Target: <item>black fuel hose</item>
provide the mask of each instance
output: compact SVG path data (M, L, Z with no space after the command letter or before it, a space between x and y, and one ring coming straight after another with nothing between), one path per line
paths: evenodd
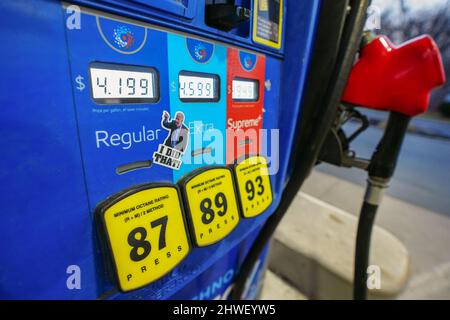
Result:
M356 240L354 274L354 283L353 296L355 300L366 300L368 293L367 282L368 276L367 271L369 264L371 237L373 226L378 208L381 203L384 191L388 187L390 180L394 174L401 148L409 125L410 117L396 112L391 112L389 118L384 134L371 159L368 171L369 177L364 201L360 213Z
M378 205L374 205L364 201L361 211L358 225L355 252L355 263L353 295L355 300L367 300L367 272L369 261L370 250L371 236L376 214L378 209Z

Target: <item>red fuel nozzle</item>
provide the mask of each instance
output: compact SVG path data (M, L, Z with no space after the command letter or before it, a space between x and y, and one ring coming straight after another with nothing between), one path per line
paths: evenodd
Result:
M342 100L348 103L374 109L390 111L390 116L382 138L373 154L368 167L369 178L364 201L361 211L358 226L356 247L355 252L354 299L367 299L367 268L369 264L370 241L373 224L378 207L381 202L383 191L388 185L390 180L394 173L401 148L407 129L410 118L426 111L431 90L445 83L445 77L442 61L438 48L430 36L425 35L409 41L399 46L394 46L386 36L380 36L362 48L360 58L353 68L348 81Z
M362 48L360 57L351 72L342 100L348 103L373 109L397 112L412 117L425 112L427 109L431 90L445 83L445 75L442 60L438 47L430 36L423 35L396 47L386 36L379 36Z

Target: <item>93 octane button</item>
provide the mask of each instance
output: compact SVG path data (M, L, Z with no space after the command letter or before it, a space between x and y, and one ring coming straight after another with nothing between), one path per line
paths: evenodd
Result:
M272 202L272 192L267 163L266 159L261 156L255 156L246 159L234 167L242 208L243 217L248 218L256 217L269 207Z
M191 224L193 237L197 246L201 247L213 244L225 238L239 223L239 214L236 193L231 170L227 168L212 168L204 169L186 178L181 182L184 192L187 205L187 210Z
M133 190L129 190L99 205L97 212L100 216L110 252L115 268L119 288L124 292L136 289L152 282L165 275L186 257L190 249L188 237L178 190L175 186L167 185L162 186L146 185Z

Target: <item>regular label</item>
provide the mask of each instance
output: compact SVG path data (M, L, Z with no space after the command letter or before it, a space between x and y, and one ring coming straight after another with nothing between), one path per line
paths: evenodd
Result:
M237 225L239 221L239 214L236 194L233 182L232 172L227 168L212 168L186 179L183 183L187 206L193 231L192 233L197 246L201 247L216 243L227 236Z
M190 248L178 192L174 186L147 186L140 190L125 196L121 199L116 201L114 199L103 209L96 209L100 212L107 239L115 267L119 288L123 291L129 291L143 286L165 275L187 256Z
M281 49L282 26L283 10L283 0L256 0L254 6L253 23L253 40L257 42L277 49Z
M257 216L269 207L272 202L272 192L271 185L266 158L258 156L247 158L247 159L235 166L235 170L236 180L240 196L243 217L250 218Z

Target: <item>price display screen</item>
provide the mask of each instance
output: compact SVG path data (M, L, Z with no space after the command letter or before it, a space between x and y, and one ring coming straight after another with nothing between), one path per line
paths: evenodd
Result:
M256 80L237 78L232 81L232 97L233 101L257 101L259 98L259 82Z
M218 75L212 74L198 73L182 71L179 75L179 97L181 101L188 102L213 102L219 100L219 79Z
M153 103L159 100L158 72L154 68L94 62L90 64L89 70L91 83L91 94L92 98L96 103L103 104Z

